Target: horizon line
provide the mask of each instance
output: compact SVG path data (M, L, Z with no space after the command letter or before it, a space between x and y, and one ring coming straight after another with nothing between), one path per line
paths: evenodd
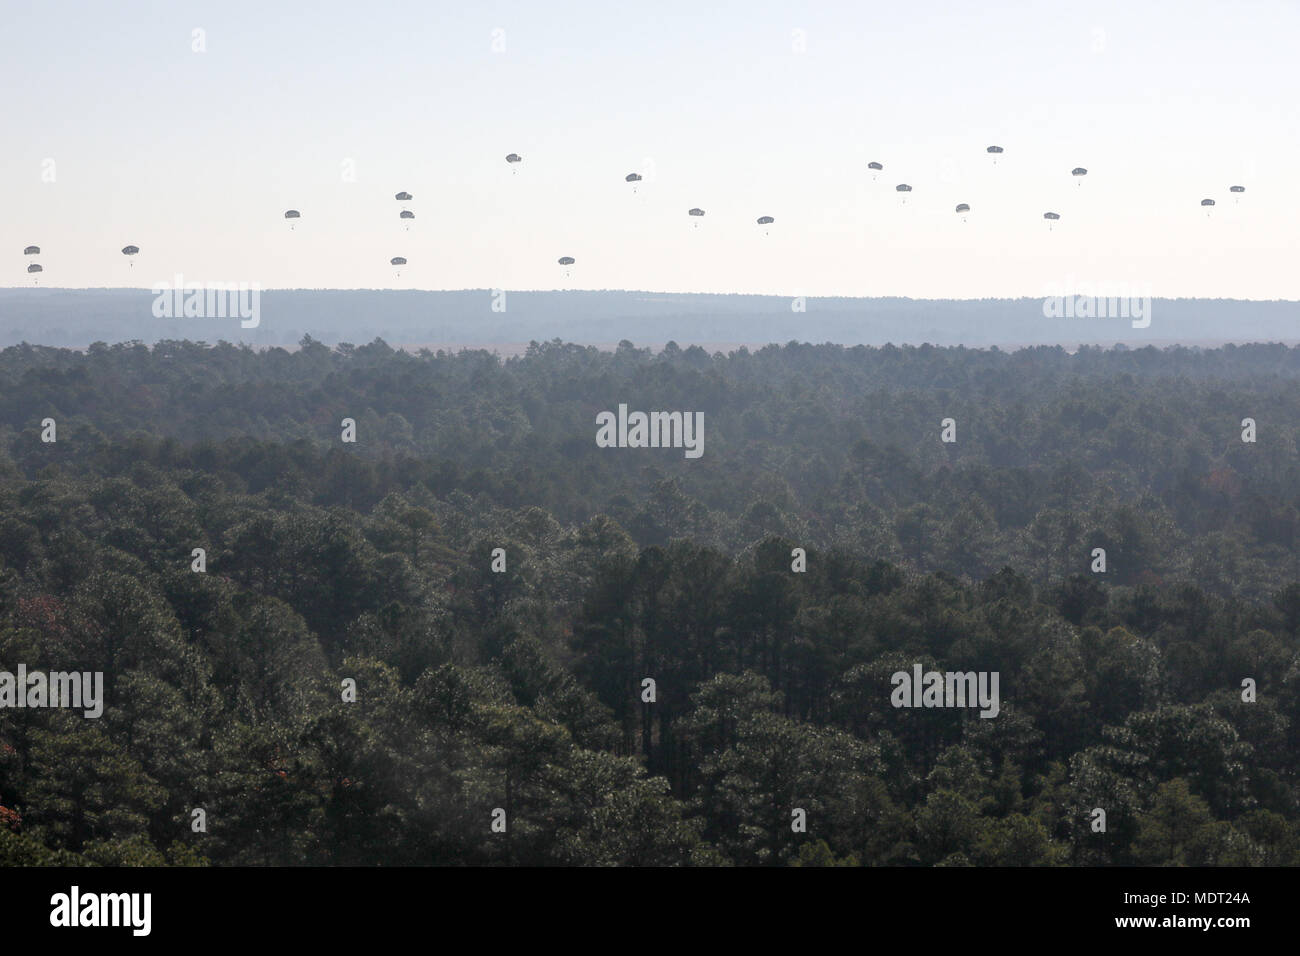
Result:
M1057 294L1053 293L967 297L930 297L893 294L865 295L825 294L792 294L748 292L674 291L611 288L591 289L520 289L483 287L448 289L365 287L258 287L255 291L266 293L329 293L333 292L354 293L360 292L406 294L492 294L498 292L536 294L612 294L687 297L743 297L778 300L802 300L835 299L868 301L891 300L918 302L941 302L1038 301ZM0 286L0 293L17 292L134 292L156 295L155 286ZM1163 301L1277 303L1300 305L1300 299L1161 295L1150 293L1149 299ZM210 280L206 283L194 283L195 289L207 289L215 285L228 286L233 283L221 280ZM1097 293L1096 298L1113 298L1119 296L1108 296ZM1074 292L1060 295L1094 294Z

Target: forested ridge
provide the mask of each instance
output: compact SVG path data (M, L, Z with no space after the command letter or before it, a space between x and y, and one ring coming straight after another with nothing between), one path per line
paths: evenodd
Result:
M157 293L150 288L0 288L0 348L34 340L50 346L84 347L95 340L156 342L205 334L255 346L291 346L307 334L331 345L357 336L357 315L366 316L366 338L398 343L450 343L478 347L556 337L571 342L614 344L626 329L643 345L676 339L702 343L757 343L805 340L884 346L887 342L977 346L1123 342L1136 346L1168 342L1216 344L1226 341L1296 341L1298 305L1294 300L1152 298L1150 312L1159 316L1153 326L1136 328L1125 318L1086 320L1045 317L1043 294L1020 298L952 299L885 297L806 297L806 311L793 312L789 296L671 293L624 290L508 291L508 309L497 310L503 290L330 289L267 289L260 292L261 314L257 326L245 329L238 318L202 320L153 316ZM1062 296L1085 290L1061 288Z
M724 355L693 348L600 350L551 341L507 362L483 351L412 353L307 340L295 351L185 342L97 344L85 352L22 345L0 351L0 669L104 671L103 718L57 709L0 709L0 862L136 864L1234 864L1300 864L1300 563L1300 348L1257 344L1208 350L776 346ZM994 671L1001 675L1001 713L892 707L890 676L918 664L941 671ZM618 407L703 412L705 453L596 447L596 413ZM191 831L192 809L206 810L208 832ZM791 809L807 811L807 833L792 831ZM342 419L356 421L356 443L340 441ZM807 572L792 572L793 549L807 551ZM493 809L506 810L506 832L491 831ZM956 442L939 440L944 418L955 421ZM356 680L356 703L341 700L343 680ZM1093 809L1106 810L1106 833L1090 827ZM191 570L192 549L205 549L206 571ZM1106 551L1106 573L1090 570L1096 548Z

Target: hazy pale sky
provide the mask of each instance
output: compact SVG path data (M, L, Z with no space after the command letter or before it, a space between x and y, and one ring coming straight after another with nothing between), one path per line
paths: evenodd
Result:
M414 2L0 2L0 76L6 90L0 163L0 285L30 286L23 246L41 246L42 287L148 286L182 272L188 281L258 282L265 288L623 288L661 291L936 297L1035 296L1064 283L1131 282L1158 295L1300 299L1300 72L1294 65L1300 6L1293 2L834 2L476 3ZM411 231L399 219L399 190L413 193ZM129 242L142 248L132 268L119 250ZM282 217L289 207L302 212L293 232ZM635 193L623 176L636 170L645 177ZM567 280L557 257L577 258ZM397 278L390 257L410 260ZM776 217L766 236L755 218ZM913 185L904 205L894 185ZM1003 145L996 166L984 148ZM1062 215L1050 232L1042 213ZM869 160L886 166L873 181Z

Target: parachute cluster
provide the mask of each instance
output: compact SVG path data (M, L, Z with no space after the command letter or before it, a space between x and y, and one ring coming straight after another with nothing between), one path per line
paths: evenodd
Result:
M1207 216L1211 216L1210 207L1216 206L1216 201L1211 198L1206 198L1201 200L1201 206L1207 208ZM1229 187L1230 194L1240 194L1245 192L1245 186L1233 185ZM1239 199L1234 198L1234 203L1239 203Z
M413 200L412 194L403 190L395 194L394 199L404 205L399 212L399 221L406 221L404 231L409 231L410 227L409 223L415 219L415 213L405 206ZM390 264L398 268L396 274L400 277L400 267L406 264L407 260L403 257L395 257L390 260Z
M395 194L394 199L402 205L397 218L407 233L416 217L409 205L414 199L411 193L402 191ZM39 246L29 245L22 250L24 255L30 259L25 269L29 275L38 275L44 272L43 265L29 258L42 254ZM301 217L299 209L288 209L282 215L292 232ZM135 245L127 245L120 250L132 268L141 248ZM698 229L700 220L705 216L705 209L693 206L687 212L694 228ZM1090 171L1085 167L1076 166L1069 172L1080 187ZM895 188L904 206L913 188L910 183L898 183ZM644 178L639 172L629 172L624 177L624 181L632 186L633 194ZM990 145L985 148L995 166L1005 151L1001 145ZM511 152L504 157L513 175L523 158L519 153ZM885 168L884 163L873 160L866 164L874 182ZM763 227L763 235L770 235L769 227L775 223L774 216L764 215L755 220L757 225ZM962 202L955 205L955 212L965 223L971 211L970 203ZM1046 211L1042 216L1051 232L1054 223L1060 221L1061 215L1054 211ZM562 256L557 260L567 276L575 261L573 256ZM408 263L406 257L396 256L388 260L400 276L400 268ZM1215 198L1207 197L1200 200L1200 204L1210 216L1216 204ZM1237 204L1240 196L1247 190L1241 185L1231 185L1228 190Z
M1070 175L1076 180L1076 185L1081 186L1089 171L1086 167L1076 166L1070 170ZM899 183L894 188L901 196L901 201L905 205L907 201L907 195L913 191L913 187L907 183ZM993 157L993 164L997 165L997 157L1005 153L1005 149L999 145L988 145L985 152ZM869 161L866 168L871 171L873 181L877 178L877 174L885 169L880 161ZM962 202L956 205L955 212L963 216L963 223L971 209L970 204ZM1043 214L1043 219L1049 222L1049 232L1053 223L1061 219L1060 213L1049 211ZM1245 192L1245 186L1234 185L1228 188L1232 194L1240 194ZM1203 207L1214 207L1215 200L1207 197L1200 202Z
M406 232L410 230L409 221L414 220L415 216L413 211L404 205L399 214L399 220L403 220L408 222L405 228ZM395 199L404 204L409 203L413 199L412 195L408 192L403 191L396 194Z
M140 252L139 246L128 245L121 249L121 253L128 258L128 264L133 265L131 258ZM44 272L43 265L33 260L26 265L26 272L30 275L38 275ZM23 255L28 258L41 255L41 247L37 245L29 245L23 248ZM33 280L37 285L39 280Z
M43 272L43 268L40 264L33 261L27 265L27 274L38 274ZM24 248L24 255L29 256L40 255L40 248L34 245L30 245ZM38 283L38 279L33 281Z

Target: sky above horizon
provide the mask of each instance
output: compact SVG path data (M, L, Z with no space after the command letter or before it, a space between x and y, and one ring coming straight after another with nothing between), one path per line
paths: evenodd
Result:
M891 3L662 2L642 9L599 3L246 3L0 3L0 74L8 90L0 164L0 286L29 287L28 261L42 264L41 287L148 287L160 282L251 282L264 288L609 289L823 296L1016 297L1075 287L1125 284L1157 296L1300 300L1296 211L1300 204L1300 71L1293 66L1300 5L1285 2ZM302 212L291 231L282 214L290 207ZM984 147L1004 146L995 164Z

